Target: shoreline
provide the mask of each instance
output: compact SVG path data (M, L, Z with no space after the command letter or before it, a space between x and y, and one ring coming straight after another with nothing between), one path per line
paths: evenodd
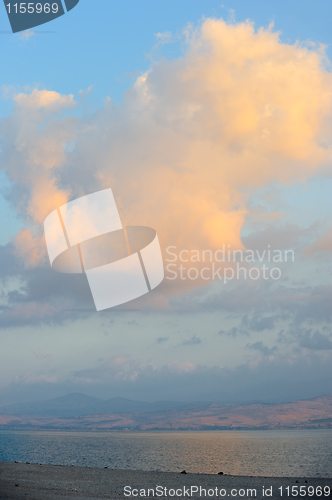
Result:
M286 493L294 490L315 492L310 498L328 498L328 496L320 493L319 487L330 487L330 498L332 489L332 478L241 476L229 475L146 471L55 465L24 463L0 462L0 500L7 500L61 500L71 498L77 500L156 498L242 498L271 499L292 497Z

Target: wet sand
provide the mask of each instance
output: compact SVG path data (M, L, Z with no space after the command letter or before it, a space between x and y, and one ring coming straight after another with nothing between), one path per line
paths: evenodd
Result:
M152 472L127 470L90 468L84 467L47 465L0 462L0 499L31 500L59 500L71 498L77 500L114 499L138 499L146 497L153 498L233 498L279 499L295 498L288 495L287 486L296 490L303 492L309 487L328 486L332 489L332 479L294 477L288 478L235 476L227 475L196 474L192 473L184 474L172 472ZM322 494L303 497L317 499L332 498L332 494L329 496ZM272 486L272 496L268 495L269 490ZM283 496L278 489L283 486ZM248 490L256 489L256 494ZM178 490L174 497L173 489ZM124 495L126 486L128 495ZM199 487L203 488L200 495ZM191 492L190 487L195 487ZM133 494L129 495L130 490ZM263 496L263 487L265 492Z

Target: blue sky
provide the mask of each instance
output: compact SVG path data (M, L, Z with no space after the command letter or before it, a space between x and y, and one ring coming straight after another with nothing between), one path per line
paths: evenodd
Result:
M308 42L325 45L327 57L332 61L331 2L291 1L236 1L222 2L197 0L145 1L82 0L70 13L29 32L13 35L4 8L0 8L0 41L2 50L0 115L1 123L1 238L2 300L1 305L0 406L14 401L44 398L79 391L104 397L119 396L144 399L279 400L315 396L330 390L329 375L332 343L328 317L330 267L325 244L331 222L331 158L328 153L331 141L331 114L322 105L313 117L322 123L311 150L307 145L309 135L300 136L299 150L294 152L283 135L275 150L249 144L238 131L227 149L228 159L220 155L220 166L226 164L224 177L218 177L218 146L223 145L225 124L238 107L224 108L215 122L214 111L220 104L216 93L214 105L206 97L211 89L200 78L200 69L183 93L182 83L200 58L192 40L187 44L184 32L190 26L199 31L205 20L223 18L228 24L223 29L238 51L246 50L237 39L247 18L254 24L256 32L247 35L254 45L259 27L281 32L278 43L273 38L270 59L274 68L286 56L285 72ZM282 281L275 283L250 283L210 284L166 283L150 300L100 314L94 313L90 295L81 280L52 272L46 259L32 265L31 255L40 256L43 251L41 216L36 215L35 188L54 185L60 193L69 191L72 196L110 185L116 189L125 213L160 230L165 246L172 244L208 248L218 245L208 229L224 223L223 214L231 214L226 241L239 245L235 232L245 245L261 248L271 243L296 250L296 265L284 264ZM306 52L303 58L318 76L312 83L307 71L309 94L314 102L327 92L330 67L325 59L316 67ZM198 217L195 206L201 204L207 219L171 232L179 224L179 214L168 206L170 198L183 205L181 217L190 212L189 222ZM45 111L34 108L39 97L34 91L56 92L57 107ZM54 148L57 165L43 169L37 154L46 155ZM237 76L238 89L245 89L249 78L261 83L258 59L255 75ZM181 105L202 112L201 119L189 121L181 112ZM157 193L149 203L136 193L144 186ZM211 142L213 148L190 150L203 139ZM154 108L144 101L145 91L155 98ZM243 182L233 174L236 169L243 174ZM194 178L185 177L193 164ZM283 54L298 41L291 55ZM240 26L236 33L228 26ZM247 169L257 173L246 177ZM194 189L203 185L201 195ZM46 175L52 171L51 184ZM73 108L69 94L77 104Z
M57 88L60 93L77 95L80 90L93 86L93 100L96 106L107 96L120 101L122 92L131 85L130 74L144 72L149 66L150 62L148 56L153 54L157 33L170 32L174 35L179 34L188 23L196 24L204 17L217 17L230 18L233 9L237 23L249 19L257 25L266 27L273 21L276 29L281 31L281 39L286 42L293 43L297 40L310 40L328 45L327 53L330 57L332 40L330 21L332 8L330 1L320 1L313 6L312 2L296 0L290 3L285 1L259 1L251 2L235 1L223 3L210 0L206 2L195 0L146 1L136 2L129 0L118 2L111 0L80 0L79 4L68 14L35 29L36 34L26 43L19 34L13 36L8 33L10 26L3 8L0 20L2 51L7 55L2 62L2 84L22 88L29 86L40 85L47 89ZM181 43L163 47L163 53L171 57L181 55Z

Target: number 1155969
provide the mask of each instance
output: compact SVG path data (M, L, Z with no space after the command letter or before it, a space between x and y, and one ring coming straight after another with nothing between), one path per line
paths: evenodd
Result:
M278 489L281 497L293 497L298 496L302 497L306 496L311 497L315 496L315 497L329 497L331 492L330 487L328 486L299 486L295 485L293 486L279 487Z
M50 13L56 14L59 8L58 3L47 3L43 4L39 2L21 2L17 3L9 3L5 6L8 10L8 14L15 13L15 14L36 13L38 14L43 13L47 14Z

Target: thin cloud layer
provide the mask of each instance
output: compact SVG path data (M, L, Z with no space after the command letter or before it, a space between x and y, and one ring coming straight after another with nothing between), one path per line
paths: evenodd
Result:
M108 360L97 367L93 367L69 373L50 374L46 372L40 373L30 373L14 378L9 387L12 394L20 395L22 401L26 400L24 392L43 394L44 399L61 394L73 392L84 392L94 396L106 398L120 395L137 400L160 401L160 400L237 402L268 401L274 402L310 398L330 391L331 356L326 355L324 359L311 352L297 358L290 356L278 356L276 348L268 350L265 345L255 344L249 349L264 351L255 363L246 363L233 368L217 366L209 367L203 364L196 364L189 362L172 362L159 368L149 364L143 367L139 361L125 356Z

